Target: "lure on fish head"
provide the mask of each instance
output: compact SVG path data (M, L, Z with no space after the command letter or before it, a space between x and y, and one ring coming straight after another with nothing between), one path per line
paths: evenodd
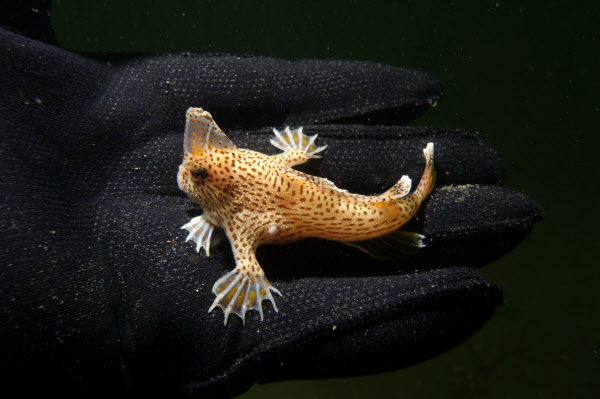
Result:
M231 175L233 171L231 165L237 155L238 150L235 145L215 123L210 113L200 108L189 108L186 113L186 123L184 139L184 159L179 168L177 179L179 187L193 200L199 204L205 211L209 211L217 206L222 206L231 197L235 180Z

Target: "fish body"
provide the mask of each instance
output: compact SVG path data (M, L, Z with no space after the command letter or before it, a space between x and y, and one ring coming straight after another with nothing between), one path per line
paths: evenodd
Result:
M425 149L426 168L417 189L410 195L411 182L408 176L403 176L398 183L380 196L368 196L353 194L338 188L329 180L303 173L291 168L312 158L320 158L318 154L327 147L315 147L316 136L306 137L301 129L278 131L274 129L275 136L270 142L284 152L271 156L246 149L238 149L216 124L210 114L200 108L189 108L186 114L186 126L184 138L184 158L178 173L178 185L188 196L202 207L204 214L193 219L182 227L190 232L187 239L197 242L196 250L204 249L209 256L211 234L215 227L223 229L231 244L237 267L219 279L212 288L217 297L208 312L219 306L224 310L226 324L230 313L236 313L245 322L246 312L251 309L258 310L263 320L262 299L268 299L277 308L271 291L281 295L268 281L255 256L255 249L262 244L288 243L311 237L315 237L343 242L360 248L357 242L383 236L397 230L414 216L423 200L432 189L434 179L433 158L433 144L429 143Z

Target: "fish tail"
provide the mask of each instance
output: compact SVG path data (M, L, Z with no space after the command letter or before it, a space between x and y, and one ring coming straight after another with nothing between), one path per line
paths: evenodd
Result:
M432 191L435 181L434 158L434 144L429 142L423 150L426 161L425 169L416 190L410 195L411 179L405 175L390 189L381 195L386 203L394 201L397 205L398 214L394 214L394 221L401 221L400 226L396 225L397 229L414 216L424 198ZM364 240L347 242L343 242L360 250L377 259L392 261L404 260L410 255L418 253L421 248L425 247L424 241L425 237L418 233L395 230L387 234Z
M434 144L429 142L423 150L424 155L426 160L426 166L420 181L414 193L419 199L421 201L430 194L434 186L436 175L434 168Z

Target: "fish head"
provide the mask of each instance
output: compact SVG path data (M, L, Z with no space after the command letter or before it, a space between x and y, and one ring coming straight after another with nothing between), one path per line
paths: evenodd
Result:
M236 156L238 149L216 124L209 113L199 108L189 108L186 114L186 125L184 137L184 156L183 161L179 168L177 179L179 188L206 210L218 205L217 203L226 199L229 194L233 180L228 166Z

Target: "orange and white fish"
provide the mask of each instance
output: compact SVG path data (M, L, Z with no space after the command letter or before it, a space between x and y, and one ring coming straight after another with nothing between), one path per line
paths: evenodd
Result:
M208 312L218 306L223 309L226 325L230 313L235 313L245 322L246 311L256 309L263 320L262 301L267 298L278 312L272 292L282 295L268 281L254 253L260 244L288 243L310 237L316 237L343 242L368 252L375 252L372 239L392 234L413 217L423 200L432 190L434 180L433 143L428 143L423 151L426 161L425 171L415 191L410 196L411 180L406 174L389 190L378 196L368 196L353 194L338 188L327 179L306 174L291 168L312 158L320 158L318 154L327 147L315 147L316 135L309 137L304 135L302 129L278 131L273 129L275 136L269 141L283 153L271 156L246 149L238 149L216 124L209 113L200 108L188 108L184 139L184 157L178 173L178 187L202 207L204 213L182 227L190 232L187 238L196 242L196 252L204 248L208 257L211 236L215 226L223 229L231 244L237 267L217 280L212 289L216 297ZM395 235L395 242L413 248L422 247L423 235L403 232Z

